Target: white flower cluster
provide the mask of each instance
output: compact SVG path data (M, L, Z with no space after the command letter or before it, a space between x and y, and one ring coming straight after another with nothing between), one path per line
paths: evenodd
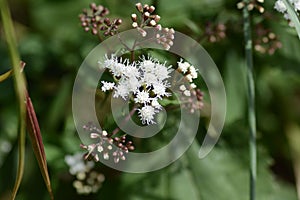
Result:
M73 182L73 186L76 190L78 194L84 194L86 195L91 193L95 193L101 188L102 182L103 182L105 178L103 174L93 170L94 166L95 163L91 161L86 161L82 158L85 156L81 153L77 153L73 155L66 155L65 157L65 161L69 167L69 170L70 174L75 176L76 178Z
M94 166L94 162L85 162L83 158L83 154L81 153L77 153L73 155L66 155L65 157L65 161L68 166L69 166L69 170L70 174L75 175L81 172L86 172L91 170Z
M183 60L179 60L181 61L177 62L178 64L178 70L184 75L187 80L191 83L192 83L194 78L195 80L198 76L197 71L194 66L187 62L183 62Z
M283 1L281 0L277 0L275 3L274 8L279 12L283 13L286 20L290 20L290 17L288 13L287 12L287 8ZM300 11L300 0L288 0L294 8L298 15L298 11ZM290 27L291 26L294 26L292 22L289 22Z
M139 116L143 124L147 124L147 125L155 123L154 118L155 114L161 110L161 106L158 101L160 99L171 96L171 94L166 90L171 86L167 79L169 78L172 71L171 66L165 66L165 62L163 65L153 58L147 58L143 57L140 61L131 63L127 59L123 62L113 55L109 59L106 55L104 63L99 62L104 68L108 69L111 74L113 75L116 82L111 82L101 81L102 85L101 90L104 92L109 90L113 90L113 97L116 98L120 97L124 99L124 100L131 99L138 105L138 110Z

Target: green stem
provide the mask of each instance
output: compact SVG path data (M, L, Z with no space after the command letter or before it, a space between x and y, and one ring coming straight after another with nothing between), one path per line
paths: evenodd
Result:
M25 101L25 87L26 89L25 79L23 75L20 71L20 57L17 48L15 34L13 25L10 13L9 8L5 0L0 0L0 8L2 21L5 35L8 46L9 51L14 72L14 85L18 100L19 106L20 123L19 128L19 146L18 167L17 174L15 183L11 198L11 199L15 199L16 195L22 179L23 175L24 168L25 146L25 140L26 118L26 109L24 101Z
M248 3L249 5L249 0L244 0L245 6L243 10L244 28L245 45L245 49L247 69L247 79L248 101L248 112L249 134L249 140L250 162L250 200L256 200L256 175L257 171L256 167L257 163L256 140L256 125L255 102L255 87L253 73L253 63L252 44L251 33L250 16L247 7Z

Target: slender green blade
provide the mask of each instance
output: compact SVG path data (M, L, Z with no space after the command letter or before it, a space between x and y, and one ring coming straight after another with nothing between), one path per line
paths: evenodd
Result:
M289 1L285 0L283 0L283 1L287 8L287 11L293 24L294 24L296 30L299 38L300 40L300 24L299 19L295 10Z

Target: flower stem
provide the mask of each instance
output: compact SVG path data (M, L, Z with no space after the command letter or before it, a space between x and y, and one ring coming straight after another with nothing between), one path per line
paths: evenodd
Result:
M251 32L250 17L249 12L247 6L249 4L249 0L244 0L245 6L243 10L244 30L245 45L245 49L247 69L247 79L248 101L248 112L249 134L249 142L250 164L250 200L256 200L256 175L257 171L256 167L257 163L256 136L256 125L255 102L255 87L253 73L253 60Z
M136 106L134 106L130 112L122 122L121 126L122 125L123 125L127 122L128 122L131 117L132 117L136 110ZM112 136L116 134L121 130L119 129L121 128L117 127L112 131L112 135L111 133Z
M18 165L17 174L14 187L12 192L11 199L15 199L18 190L23 176L25 159L25 140L26 118L26 109L24 101L25 101L25 95L26 85L24 76L20 70L20 57L17 48L15 33L10 13L9 8L5 0L0 0L0 9L4 32L6 39L9 51L14 72L14 85L18 100L19 106L19 118L20 122L19 127L19 137L18 135L19 142L19 146Z

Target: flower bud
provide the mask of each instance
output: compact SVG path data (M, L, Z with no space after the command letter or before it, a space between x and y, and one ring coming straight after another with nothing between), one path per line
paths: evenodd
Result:
M142 13L143 12L143 8L141 3L137 3L136 6L137 10Z
M90 6L90 7L92 10L96 10L97 7L95 3L91 3Z
M145 4L144 7L144 11L147 11L145 12L149 11L149 7L150 8L148 4Z
M148 23L152 26L155 26L156 24L155 20L152 20Z
M137 28L138 26L137 22L133 22L132 25L133 28Z
M97 29L95 28L92 29L92 34L95 35L98 33Z
M122 18L121 20L120 18L116 20L115 24L118 25L122 24Z
M136 22L137 20L137 16L134 12L132 15L131 13L131 18L133 22Z
M149 12L145 12L144 15L145 18L149 18L150 14Z
M156 23L160 21L159 20L162 18L158 15L156 15L155 14L154 19Z
M148 10L150 13L153 13L155 9L155 7L154 6L150 6Z

